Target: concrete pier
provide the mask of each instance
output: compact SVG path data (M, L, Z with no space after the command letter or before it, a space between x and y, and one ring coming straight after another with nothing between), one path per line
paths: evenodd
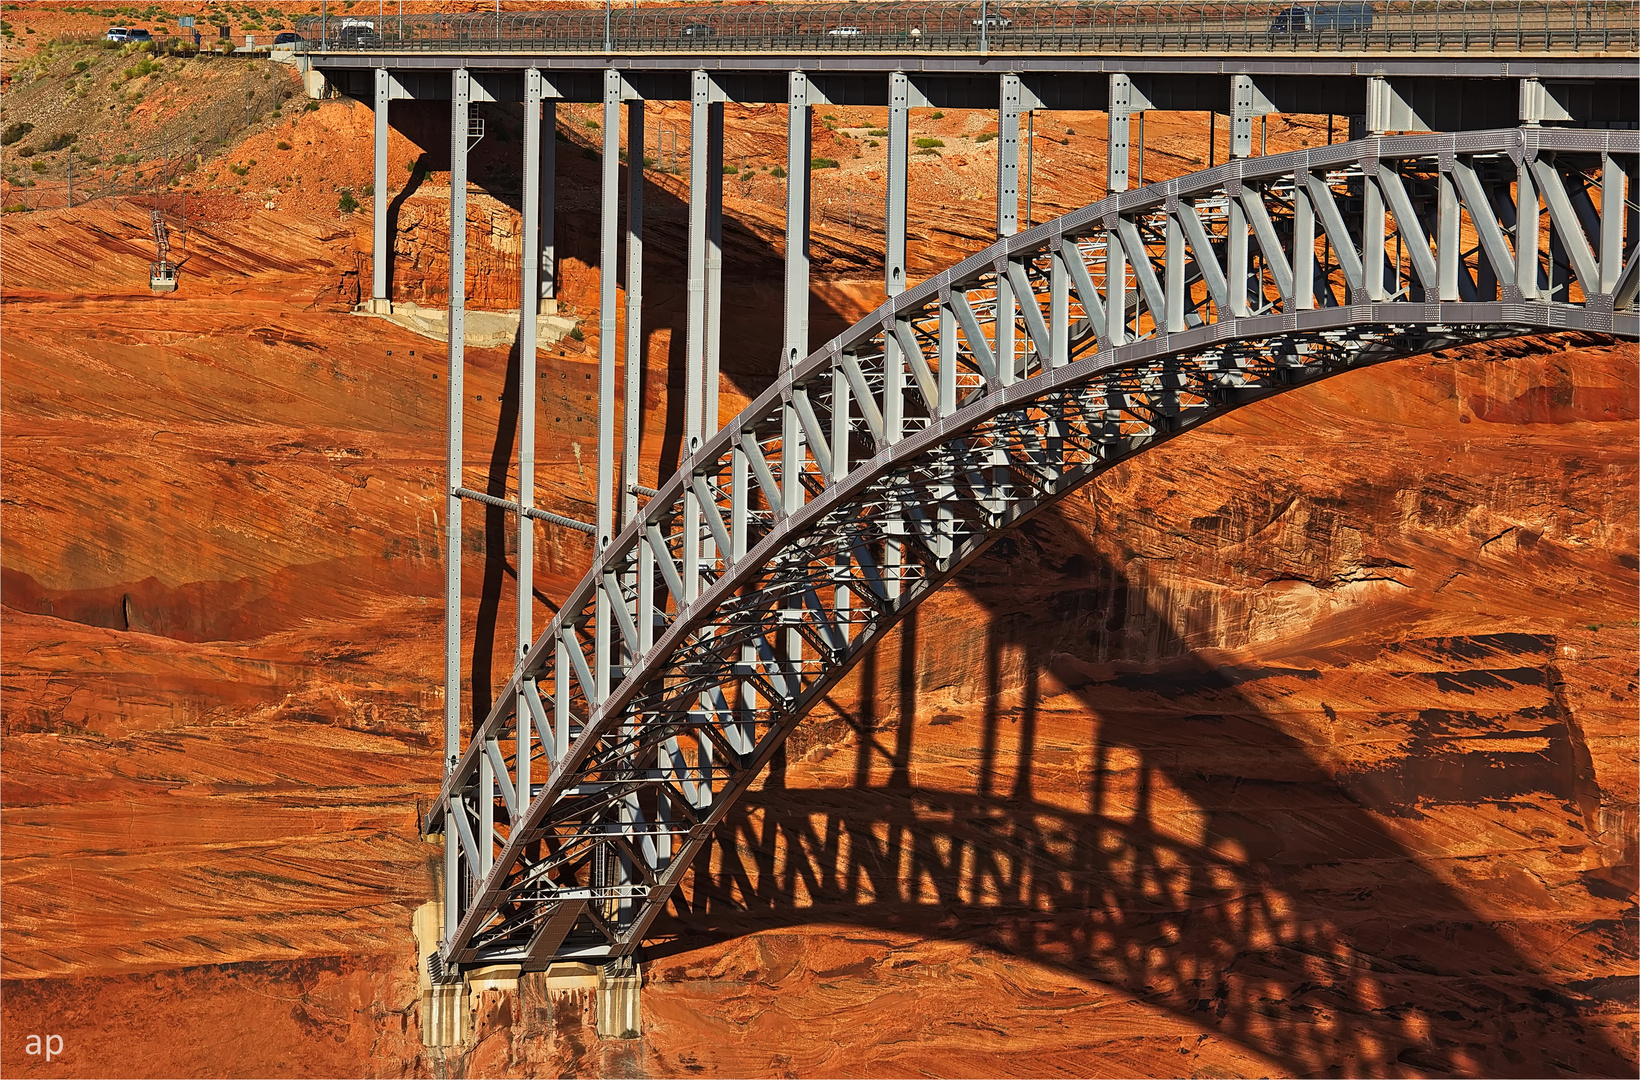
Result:
M641 967L629 957L606 963L600 972L596 995L596 1029L599 1036L606 1039L633 1039L641 1036Z

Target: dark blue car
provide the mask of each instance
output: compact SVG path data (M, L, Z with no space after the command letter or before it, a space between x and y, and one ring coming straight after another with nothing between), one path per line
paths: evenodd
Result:
M1276 14L1270 25L1270 34L1291 34L1315 31L1363 31L1371 29L1375 8L1372 3L1323 2L1306 5L1297 5L1286 8Z

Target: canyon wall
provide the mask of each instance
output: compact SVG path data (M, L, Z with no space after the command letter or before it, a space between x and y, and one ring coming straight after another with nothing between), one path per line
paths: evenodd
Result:
M1272 1075L1632 1075L1635 1069L1636 356L1633 344L1570 335L1506 342L1378 366L1252 406L1122 465L1014 531L886 640L817 710L697 864L646 953L645 1038L599 1044L584 999L526 979L519 993L483 996L475 1042L444 1055L421 1046L410 916L430 894L440 849L416 833L439 776L444 347L350 313L370 226L324 207L322 163L358 141L361 110L330 102L311 122L310 202L227 201L200 215L181 291L147 294L146 207L120 201L0 220L4 294L3 816L3 1066L10 1075ZM595 325L541 356L540 505L590 514ZM671 470L660 444L676 426L683 214L663 177L652 194L643 483ZM471 511L464 531L467 695L479 712L512 662L511 522ZM867 235L836 187L817 236L816 341L878 303ZM516 409L507 350L468 350L467 482L503 492ZM951 202L966 173L988 177L982 144L922 173L913 248L925 272L984 239L987 207ZM770 377L779 335L777 287L754 283L725 310L725 415ZM395 281L433 304L447 267L437 160L400 207ZM589 159L561 144L562 304L573 314L595 310ZM779 281L771 179L731 203L730 272L757 283ZM503 181L474 198L479 299L504 308L515 211ZM537 626L588 564L584 537L548 528L539 534ZM1072 146L1038 197L1068 209L1102 167ZM62 1034L66 1053L49 1067L22 1049L27 1032ZM395 174L425 152L396 134Z

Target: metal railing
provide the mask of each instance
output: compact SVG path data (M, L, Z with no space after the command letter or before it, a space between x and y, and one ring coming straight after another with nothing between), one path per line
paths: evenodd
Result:
M1636 5L1626 0L1414 0L1289 3L1254 0L1087 0L1010 3L932 0L923 3L765 4L718 8L655 6L531 14L499 13L305 17L296 24L308 52L492 51L497 52L730 52L767 51L1159 53L1184 52L1601 52L1640 46Z

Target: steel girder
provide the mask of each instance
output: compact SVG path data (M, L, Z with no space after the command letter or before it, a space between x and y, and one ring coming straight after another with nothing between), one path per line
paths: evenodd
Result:
M1529 128L1361 141L1252 159L1117 195L1002 241L896 297L806 358L694 453L604 551L523 660L447 776L424 828L454 826L460 910L447 913L442 970L495 962L540 967L555 957L611 960L633 952L717 824L809 709L885 631L1008 529L1114 464L1245 403L1357 368L1467 342L1570 327L1635 337L1639 228L1634 191L1640 135ZM519 747L534 760L526 788L517 787Z
M982 6L980 0L890 0L886 2L764 3L705 9L693 6L569 10L546 13L428 13L382 17L309 15L296 20L303 51L665 52L708 53L793 48L806 54L872 51L1100 52L1105 53L1194 52L1316 53L1361 50L1376 52L1624 50L1635 45L1637 20L1633 5L1605 0L1377 0L1365 18L1353 10L1330 18L1269 0L1021 0Z

